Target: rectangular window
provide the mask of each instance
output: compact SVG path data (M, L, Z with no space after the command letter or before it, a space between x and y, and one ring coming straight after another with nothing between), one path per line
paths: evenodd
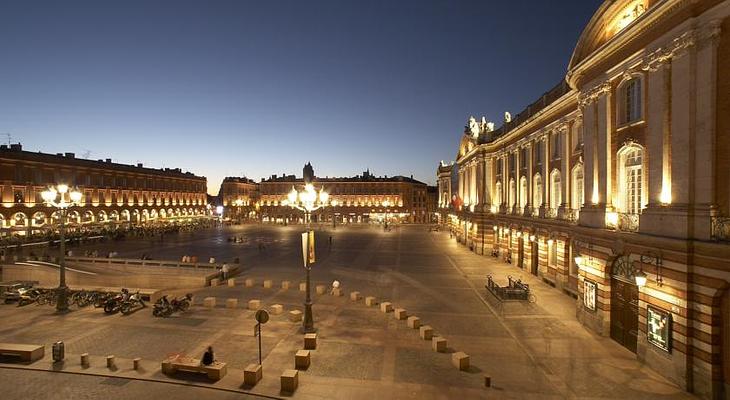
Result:
M550 257L549 262L551 266L556 267L558 263L557 258L558 253L557 248L557 241L553 240L551 245L549 247Z

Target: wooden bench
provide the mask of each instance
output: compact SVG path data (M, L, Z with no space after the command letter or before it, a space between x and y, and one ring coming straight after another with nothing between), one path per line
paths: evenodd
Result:
M212 380L219 380L225 376L227 372L227 364L222 362L215 361L210 365L202 365L199 359L175 357L162 361L161 367L162 372L169 375L176 373L178 371L184 371L198 373L204 373Z
M0 355L7 356L12 356L19 357L23 361L33 362L44 357L45 346L41 345L16 344L6 343L0 343Z

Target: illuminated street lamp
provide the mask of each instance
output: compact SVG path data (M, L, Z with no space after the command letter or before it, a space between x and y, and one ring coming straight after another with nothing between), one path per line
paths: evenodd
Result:
M48 206L58 208L61 215L60 229L60 250L59 265L60 273L59 286L57 290L57 302L56 307L58 312L64 312L68 311L68 300L67 302L68 289L65 279L65 224L68 208L79 204L83 195L80 191L73 189L69 191L68 185L63 184L59 184L41 193L42 198Z
M317 192L312 184L306 184L303 192L298 192L293 186L291 191L288 195L286 204L305 213L305 221L307 225L307 230L309 233L311 220L311 213L314 211L324 207L328 204L329 194L323 190ZM303 328L305 333L315 332L313 320L311 295L310 286L310 275L311 265L307 262L305 267L306 273L306 286L305 313L303 323Z

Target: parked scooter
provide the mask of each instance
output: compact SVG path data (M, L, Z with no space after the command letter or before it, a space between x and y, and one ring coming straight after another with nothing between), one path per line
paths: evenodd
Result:
M181 311L179 312L184 312L188 310L192 301L192 294L188 293L181 298L176 298L171 301L171 305L174 312Z
M120 293L107 299L104 304L104 312L108 314L112 314L118 312L120 309L121 305L129 299L129 291L124 287Z
M146 306L139 293L139 290L130 296L129 296L127 300L122 302L120 308L121 314L128 315L137 309L146 307Z

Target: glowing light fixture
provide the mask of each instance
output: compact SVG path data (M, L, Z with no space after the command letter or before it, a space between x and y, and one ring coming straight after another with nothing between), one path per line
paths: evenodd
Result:
M645 286L647 281L647 277L645 273L644 273L642 269L641 269L635 273L635 280L638 287L643 287Z

